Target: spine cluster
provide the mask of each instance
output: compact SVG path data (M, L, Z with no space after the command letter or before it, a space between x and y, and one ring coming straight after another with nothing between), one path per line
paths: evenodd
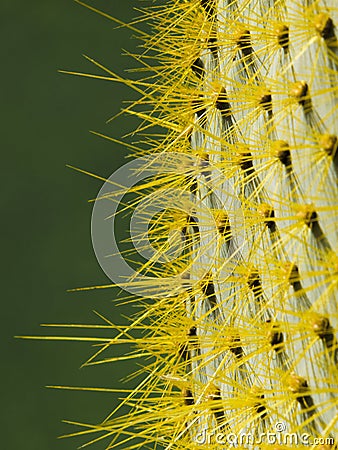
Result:
M145 74L138 82L127 82L143 95L130 111L144 121L139 130L143 136L138 154L170 155L170 170L144 184L156 196L174 189L185 193L186 208L172 206L150 218L147 242L156 252L139 271L153 277L153 285L146 285L141 312L131 318L131 324L107 345L128 341L136 345L135 358L146 357L142 381L124 400L132 409L125 417L111 419L91 429L113 437L107 448L161 448L165 449L286 448L335 448L338 428L337 341L338 225L338 108L338 4L333 0L167 0L163 7L154 3L144 10L144 16L152 25L152 35L140 34L145 50L138 58ZM160 297L152 294L170 278L176 280L175 289L169 288ZM147 129L154 125L160 127L152 137ZM180 251L166 252L178 241Z

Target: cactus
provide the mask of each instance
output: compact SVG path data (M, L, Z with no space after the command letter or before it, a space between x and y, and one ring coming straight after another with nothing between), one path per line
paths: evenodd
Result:
M131 409L124 417L110 417L99 425L88 426L87 432L110 439L107 448L162 448L166 449L223 448L334 448L338 426L337 378L338 350L336 334L338 319L336 296L338 280L337 234L338 212L337 194L338 156L338 50L337 37L338 9L334 0L167 0L165 4L144 8L142 19L152 24L153 34L140 33L145 52L137 57L145 74L137 81L124 81L141 94L141 99L125 110L142 119L140 144L134 146L136 156L151 155L158 173L145 181L138 197L148 226L146 235L140 230L139 243L155 250L134 277L124 284L126 291L138 285L141 308L116 338L106 340L105 347L126 342L135 345L135 351L112 359L144 357L140 384L121 401ZM168 207L149 217L144 202L150 198L167 198ZM110 79L119 81L112 71L107 70ZM159 125L152 135L147 129Z

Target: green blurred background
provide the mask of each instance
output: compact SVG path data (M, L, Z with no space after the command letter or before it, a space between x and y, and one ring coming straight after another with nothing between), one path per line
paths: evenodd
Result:
M126 364L79 367L94 352L89 343L27 341L14 339L15 335L63 334L68 331L40 328L39 323L97 323L93 310L103 313L116 323L121 323L120 314L128 311L113 304L118 290L104 290L67 294L67 289L104 283L108 281L95 259L90 240L90 224L91 206L87 201L95 196L102 183L65 167L69 164L107 177L122 163L128 152L122 147L89 134L87 130L95 130L118 138L134 128L136 122L124 116L106 125L106 120L121 109L123 100L133 98L133 93L122 85L59 74L58 69L101 73L82 57L83 53L95 58L120 74L127 68L136 66L133 60L121 55L123 48L134 51L139 43L128 29L116 29L116 24L69 0L34 0L27 2L16 0L1 0L2 81L2 160L1 169L2 191L1 199L2 273L2 370L1 447L7 450L70 450L85 442L89 438L58 440L56 436L76 430L60 421L64 419L87 423L99 422L119 403L115 394L76 392L46 389L44 385L64 385L109 387L124 386L117 381L132 370ZM91 0L91 4L125 21L129 21L137 14L133 9L139 1ZM90 447L94 449L104 448L103 444Z

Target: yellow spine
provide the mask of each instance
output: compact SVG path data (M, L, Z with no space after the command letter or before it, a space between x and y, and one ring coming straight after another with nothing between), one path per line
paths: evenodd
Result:
M142 98L127 110L144 120L139 131L147 135L136 156L170 156L170 168L143 183L155 198L167 196L169 207L145 219L149 224L146 246L151 245L155 252L137 273L153 277L142 284L142 312L133 317L128 328L120 331L120 339L107 340L108 345L128 341L136 345L135 357L145 356L144 379L125 401L131 408L127 415L93 426L92 431L103 432L110 440L110 448L162 448L166 449L277 448L333 448L338 428L337 375L338 353L336 333L338 323L337 300L338 268L337 246L338 200L337 176L338 92L338 7L334 0L167 0L162 7L154 3L143 14L154 30L150 36L140 33L145 48L139 58L146 73L138 82L125 81L142 94ZM170 193L173 189L187 194L175 204ZM163 127L149 138L148 127ZM179 248L168 254L174 242L179 242ZM174 290L167 281L169 277L177 282ZM138 199L143 203L149 191L144 191ZM128 290L134 287L131 279L124 287Z

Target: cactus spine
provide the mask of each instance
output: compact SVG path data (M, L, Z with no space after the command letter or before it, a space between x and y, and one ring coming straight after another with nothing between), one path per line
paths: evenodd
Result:
M155 256L139 272L151 273L160 283L164 278L175 275L180 289L154 299L144 299L144 308L121 334L122 341L127 338L137 346L136 358L142 353L151 360L144 370L145 378L126 400L132 410L123 418L112 418L92 428L114 437L108 448L140 448L139 440L148 448L182 449L205 448L308 448L333 448L337 430L337 375L338 353L336 334L338 324L337 301L338 267L337 244L338 49L337 38L338 9L335 0L167 0L164 6L151 5L144 13L155 33L145 37L145 52L140 58L146 70L154 73L131 85L144 93L140 104L153 104L151 112L135 108L133 112L151 125L159 125L166 130L161 139L147 139L154 155L166 153L177 154L171 162L178 172L152 180L151 187L163 195L163 187L183 190L195 206L187 213L173 209L154 215L149 231L151 244L161 252L175 232L182 250L178 256L160 264ZM204 218L199 206L203 200L214 220ZM141 328L144 333L141 339L132 333ZM189 165L191 155L197 163ZM108 345L121 342L114 338Z

